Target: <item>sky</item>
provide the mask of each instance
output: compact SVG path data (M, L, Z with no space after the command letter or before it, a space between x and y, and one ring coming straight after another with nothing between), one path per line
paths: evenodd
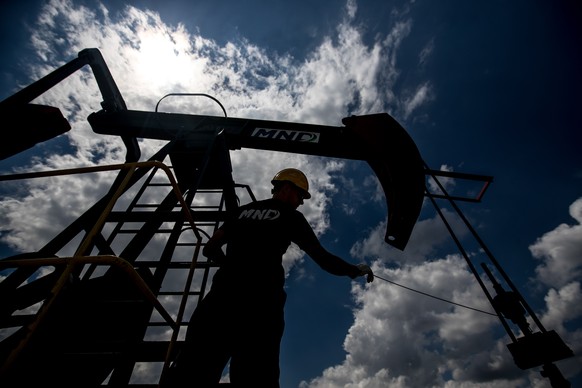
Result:
M95 1L52 0L48 1L5 1L0 5L2 58L0 62L0 100L74 58L85 48L99 48L130 110L153 111L158 100L168 93L193 92L210 94L220 100L230 116L340 126L342 117L388 112L409 132L429 168L494 177L480 203L458 203L460 209L548 330L555 330L577 356L555 363L574 386L582 385L582 113L582 22L582 7L574 1L391 1L336 0L310 1ZM372 283L335 277L319 269L309 258L293 247L284 258L287 275L286 329L281 348L281 387L550 387L537 368L520 370L506 347L510 341L483 292L431 203L427 200L404 252L389 246L383 240L387 212L384 196L372 171L364 162L253 150L231 151L235 181L249 185L258 199L270 196L270 178L283 167L301 168L309 178L313 198L300 207L327 249L350 262L370 264L378 278ZM73 127L68 133L0 162L0 173L122 163L125 152L119 140L93 133L85 118L100 108L100 96L93 79L88 72L73 75L37 100L60 108ZM0 184L0 253L4 257L37 249L75 218L86 203L92 203L110 182L69 177L66 185L48 191L43 182L30 181L25 185ZM439 202L470 257L480 263L485 255L447 202ZM217 105L203 101L164 101L164 110L184 113L222 115ZM141 142L144 161L160 146L157 142ZM444 180L448 193L463 195L463 185Z

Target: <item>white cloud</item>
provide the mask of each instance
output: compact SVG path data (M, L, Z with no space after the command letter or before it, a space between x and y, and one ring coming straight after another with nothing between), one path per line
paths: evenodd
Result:
M404 118L408 117L420 106L424 105L427 101L431 101L433 99L432 92L432 87L429 82L419 86L409 97L404 100Z
M575 357L560 361L560 368L563 374L572 376L580 373L582 362L582 329L574 323L582 317L582 294L581 290L582 268L582 198L578 198L569 206L569 214L577 223L573 225L561 224L536 240L529 248L533 256L541 262L536 269L536 277L530 280L543 290L547 287L546 295L544 299L546 304L545 310L541 315L540 320L546 329L556 331L569 348L573 350Z
M510 341L506 334L502 333L497 319L472 310L459 307L452 308L445 303L431 300L381 281L378 277L375 282L365 288L355 284L353 291L359 304L355 313L355 320L345 340L346 357L342 363L329 367L318 377L302 383L301 387L414 387L418 386L475 387L544 387L548 381L533 370L525 372L517 368L506 346ZM378 225L367 238L356 243L351 252L353 256L378 258L373 267L375 274L392 281L462 305L488 311L493 310L459 255L438 259L432 256L449 236L437 218L419 221L415 227L410 243L404 253L388 247L383 242L384 224ZM556 330L576 355L582 350L582 330L568 324L582 316L580 283L576 281L549 290L545 299L547 307L541 319L547 330ZM555 253L561 252L571 259L579 242L578 227L562 225L538 240L532 252L537 252L555 268ZM559 367L567 377L580 373L580 356L559 361ZM569 209L573 219L580 220L582 200L577 200ZM458 228L460 221L444 211L454 228ZM402 268L392 269L383 267L387 263L398 263ZM556 278L567 276L555 269ZM551 265L544 261L540 268ZM538 270L538 275L547 273Z
M429 192L433 194L444 195L440 187L441 186L449 195L453 193L451 191L455 186L455 179L446 177L442 177L436 176L437 181L431 177L428 181ZM454 171L452 167L445 165L441 165L439 170L442 171L449 172Z
M301 387L380 387L456 386L478 386L479 381L490 381L493 377L499 381L510 380L521 377L506 349L492 341L492 329L499 323L494 317L413 293L377 278L374 282L364 288L356 282L352 290L360 307L355 312L355 321L343 343L347 353L344 361L323 371L322 375L308 382L303 382ZM459 256L451 256L446 258L398 269L383 268L379 262L372 267L376 274L384 278L460 304L491 311L487 301L471 273L467 270L465 261ZM483 386L505 386L500 384Z
M568 321L582 316L582 294L579 281L571 283L558 290L552 289L551 288L545 298L546 303L548 308L542 319L543 325L554 328L559 331L564 332L563 324Z
M386 223L383 222L377 225L366 238L355 243L350 252L352 256L363 260L366 258L380 258L381 261L386 262L397 263L401 265L408 264L417 264L434 258L439 246L450 240L450 236L441 219L436 216L435 218L419 220L415 225L408 244L405 250L401 251L391 247L383 241L386 229ZM461 228L462 222L456 215L443 208L442 213L453 227L460 230L459 235L461 238L467 231Z
M569 212L572 218L578 222L574 225L562 224L551 231L546 233L535 241L529 248L533 256L541 260L541 264L536 268L537 280L550 287L561 287L574 280L580 280L582 275L582 199L581 197L570 205Z
M419 63L421 66L425 66L428 60L432 54L434 50L435 46L434 39L433 37L425 46L421 51L419 54Z

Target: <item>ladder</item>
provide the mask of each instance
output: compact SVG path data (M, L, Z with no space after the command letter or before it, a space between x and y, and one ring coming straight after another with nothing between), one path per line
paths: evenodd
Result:
M199 299L203 297L216 266L201 255L202 246L225 218L230 206L235 206L240 199L256 200L248 185L233 184L228 150L210 136L207 145L184 148L184 143L168 143L146 162L132 162L124 164L2 176L1 180L41 179L78 174L90 176L118 171L110 190L100 200L38 251L14 256L0 261L0 269L10 272L0 284L0 296L3 301L0 311L0 330L11 333L0 342L0 355L4 361L0 374L3 383L21 386L35 385L86 386L108 385L127 386L156 386L162 373L181 346L188 319Z

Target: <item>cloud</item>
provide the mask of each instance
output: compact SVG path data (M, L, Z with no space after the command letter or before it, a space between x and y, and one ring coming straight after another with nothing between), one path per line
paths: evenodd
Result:
M574 282L565 286L558 290L550 289L545 298L547 309L546 313L542 316L542 323L546 326L551 327L560 333L568 335L565 323L582 316L582 294L579 282ZM577 347L582 347L582 343L578 342ZM581 330L578 334L582 334Z
M467 384L474 386L493 379L513 381L512 386L518 386L515 381L522 377L505 348L493 340L492 329L499 323L495 318L478 312L418 295L377 278L374 282L364 287L357 283L353 287L353 292L359 307L354 312L355 320L344 342L346 357L341 364L328 367L319 377L302 383L301 387L390 387L453 386ZM373 268L376 275L451 301L490 311L487 301L462 257L455 255L418 265L408 265L398 269L389 269L376 262Z
M350 254L354 257L363 260L370 258L374 259L378 258L385 263L396 263L400 265L409 265L421 263L427 260L433 259L437 252L437 249L443 244L450 240L450 236L441 219L437 217L428 219L420 219L415 225L408 244L405 250L401 251L393 248L384 242L384 236L386 229L386 222L381 222L375 227L366 238L356 242L351 249ZM459 235L461 237L466 234L466 230L461 229L462 222L456 215L445 209L442 210L444 216L453 227L460 230Z
M444 177L437 177L438 183L431 177L428 182L428 188L430 193L438 195L444 195L439 185L440 184L444 189L447 193L451 194L451 190L454 189L456 181L452 178ZM439 170L442 171L449 172L454 171L452 167L445 165L441 165Z
M376 278L375 282L365 287L355 285L353 290L358 306L354 313L355 320L344 341L345 359L340 364L328 367L321 375L309 381L303 381L300 387L414 387L418 386L475 387L513 387L542 386L548 382L532 370L525 373L517 368L506 346L510 342L506 334L500 334L498 319L467 309L449 306L419 296ZM381 223L371 231L368 237L355 243L350 252L357 258L375 258L373 269L376 275L405 286L464 305L488 311L492 309L460 255L451 255L439 259L435 255L449 236L439 220L435 218L418 221L409 246L415 250L402 252L387 247L383 240L385 224ZM557 289L549 289L545 298L546 310L540 317L547 329L556 330L576 355L582 350L582 330L569 323L574 322L582 315L582 295L580 288L579 276L561 273L560 269L572 272L577 266L577 261L571 266L558 265L555 258L559 252L572 261L580 241L578 226L562 225L541 237L532 247L532 253L546 260L538 269L537 274L544 279L553 279L553 284L562 285ZM566 377L580 373L580 356L560 361L559 366ZM570 206L570 214L575 220L580 221L582 200L577 200ZM460 221L444 210L454 229L459 229ZM569 279L571 283L564 283L563 279Z
M544 300L546 304L545 310L541 315L540 320L545 327L556 331L569 348L573 350L575 357L561 361L561 369L565 375L574 375L581 372L582 359L580 355L582 351L582 329L576 324L582 316L582 293L581 289L582 269L582 198L578 198L569 206L569 214L577 223L573 225L562 224L538 238L529 248L532 255L541 262L536 268L536 277L530 280L540 288L548 287Z
M419 107L426 104L426 102L433 100L434 98L432 94L432 86L428 82L421 85L408 97L404 101L404 118L407 118Z
M582 198L579 198L570 205L569 210L569 214L578 223L573 225L561 224L551 231L546 233L535 241L529 248L534 257L541 260L541 264L536 267L536 280L550 287L561 287L572 281L582 279Z
M428 42L419 54L419 64L424 67L425 65L426 67L426 63L431 56L434 50L435 45L434 40L434 38L428 41Z

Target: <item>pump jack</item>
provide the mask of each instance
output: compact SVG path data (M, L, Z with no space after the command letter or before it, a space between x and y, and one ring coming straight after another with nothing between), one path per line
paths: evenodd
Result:
M0 329L7 333L0 340L0 382L3 386L26 385L94 386L99 385L154 386L181 344L181 331L187 323L181 318L203 296L216 265L200 255L201 249L211 233L239 204L241 194L255 200L249 186L234 182L229 151L244 148L260 149L366 161L376 175L385 193L388 211L385 242L404 251L426 196L433 202L440 196L427 192L425 176L470 179L485 183L482 194L492 177L430 170L423 162L416 145L399 123L386 113L343 118L342 127L225 117L193 115L129 110L98 49L84 49L76 58L1 102L0 111L7 122L20 124L12 140L0 144L0 161L13 156L39 143L67 132L72 128L58 108L30 102L84 66L90 65L103 98L101 110L88 115L88 121L96 135L120 136L126 148L126 161L122 164L0 176L0 181L13 181L79 174L93 174L118 171L107 194L37 251L0 259L0 270L5 275L0 284ZM561 375L552 362L574 355L556 334L542 330L543 344L557 349L550 356L539 350L540 343L529 330L526 344L517 340L505 322L505 317L527 328L516 306L520 303L534 316L514 287L505 302L500 301L506 294L498 291L498 298L492 298L469 260L469 265L513 340L511 351L518 366L523 369L544 365L554 384ZM141 154L138 139L155 139L167 142L147 161L139 161ZM146 383L132 380L133 370L138 363L148 363L158 374ZM483 266L496 290L502 289L488 269ZM151 243L161 237L163 247L156 252ZM541 356L530 358L525 353L533 351ZM156 192L158 202L151 203L152 192ZM444 195L450 201L467 200Z

